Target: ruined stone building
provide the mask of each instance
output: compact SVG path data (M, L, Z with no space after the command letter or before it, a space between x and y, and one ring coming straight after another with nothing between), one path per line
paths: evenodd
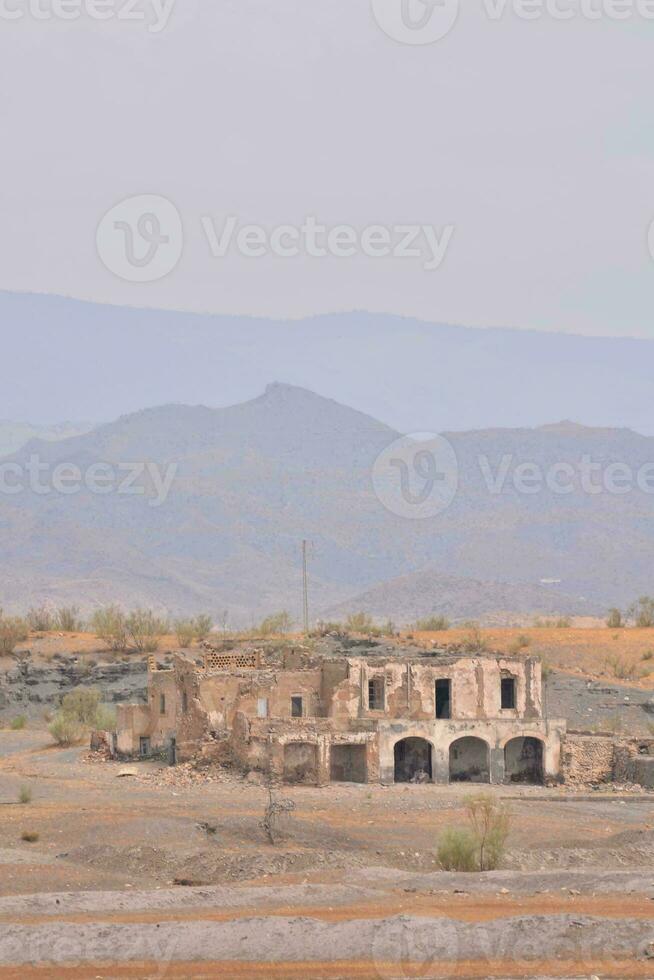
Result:
M175 656L171 669L159 669L151 662L147 704L118 707L117 750L122 754L147 756L163 750L179 761L200 757L231 762L243 769L270 769L284 780L324 785L331 781L370 782L540 782L559 778L565 721L547 719L543 710L540 661L492 655L460 655L321 657L290 650L272 655L263 651L207 652L201 665L182 655Z

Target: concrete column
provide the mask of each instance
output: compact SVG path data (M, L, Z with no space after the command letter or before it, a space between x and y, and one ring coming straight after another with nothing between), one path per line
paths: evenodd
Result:
M449 750L444 751L437 748L432 749L432 782L439 784L449 784Z
M505 772L505 767L504 750L500 748L491 748L490 753L490 782L493 784L500 784L504 782Z

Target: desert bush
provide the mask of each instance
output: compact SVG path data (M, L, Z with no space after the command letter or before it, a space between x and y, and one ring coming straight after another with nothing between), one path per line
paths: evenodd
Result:
M31 607L27 613L26 620L30 629L36 632L45 632L52 631L55 627L55 617L51 611L45 607Z
M634 620L634 625L638 628L650 628L654 627L654 598L647 596L642 596L629 608L629 616Z
M138 608L129 614L126 621L126 627L129 638L135 650L140 653L151 653L157 651L162 636L166 635L169 629L169 623L164 619L158 617L150 610Z
M472 652L484 652L489 648L484 638L480 627L476 624L471 624L463 642L466 649Z
M40 834L33 832L23 832L21 835L21 840L25 842L33 843L37 842L40 838Z
M16 646L27 639L29 634L29 627L25 620L18 617L9 617L4 615L0 608L0 654L10 654L14 652Z
M65 716L69 717L83 725L90 727L94 726L100 706L101 694L97 688L87 688L79 687L64 696L61 703L61 711Z
M509 829L510 815L507 808L488 793L480 793L466 797L464 801L469 828L450 828L444 832L439 843L438 856L444 870L472 871L488 871L497 869L504 856Z
M10 730L16 731L24 729L26 725L26 717L23 715L19 715L12 719L10 723Z
M541 676L543 681L547 680L551 675L553 671L551 666L547 660L541 659Z
M572 622L570 617L560 617L556 619L547 619L543 620L539 618L535 619L533 624L535 628L548 629L567 629L571 627Z
M464 828L457 828L451 827L445 829L438 842L437 858L442 869L446 871L471 872L478 870L476 858L477 850L476 843L471 830Z
M191 647L195 634L194 624L192 620L183 619L174 621L173 627L176 637L179 646L183 648Z
M211 632L213 628L213 621L210 615L204 614L196 616L193 620L193 627L195 638L199 641L204 640Z
M91 626L97 637L103 640L113 651L125 651L128 646L128 637L126 617L123 611L117 605L111 605L95 611L91 621Z
M609 610L606 621L607 627L611 629L618 629L623 627L623 618L621 610L616 607L614 607Z
M512 654L516 654L529 647L531 643L530 637L525 634L521 634L510 644L509 651Z
M287 611L280 612L266 617L260 624L256 631L262 635L286 634L290 632L292 628L292 619Z
M352 633L359 633L369 635L379 635L381 631L375 624L371 616L362 611L354 613L347 617L345 624L346 630Z
M27 786L21 786L19 791L18 798L18 803L22 805L28 805L32 800L32 794L31 789Z
M438 632L450 630L450 622L445 616L439 615L419 620L415 623L414 629L418 631L431 632Z
M49 727L49 731L55 742L61 746L71 746L77 744L82 740L84 732L82 725L74 718L66 715L62 712L58 712Z
M75 606L62 606L57 611L55 619L55 628L63 632L73 633L82 631L84 625L79 616L79 609Z
M605 667L608 673L617 679L625 680L627 679L632 680L637 679L641 676L641 672L638 666L634 664L630 664L618 655L613 654L606 657L605 662Z
M98 731L111 732L116 731L117 720L116 711L114 707L103 705L99 705L92 727Z

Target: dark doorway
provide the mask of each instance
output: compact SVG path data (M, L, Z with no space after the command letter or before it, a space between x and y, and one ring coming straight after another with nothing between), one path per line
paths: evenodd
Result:
M317 746L311 743L287 743L284 748L284 781L294 783L302 783L315 785L318 777Z
M394 748L395 782L427 782L432 780L432 748L429 742L424 739L412 737L399 741Z
M291 696L291 717L296 718L301 718L304 716L303 697L301 696Z
M490 782L490 755L489 748L486 742L479 738L469 736L458 739L450 745L450 782L475 782L486 783Z
M170 740L169 747L168 756L169 766L175 766L177 762L177 758L176 737L172 736Z
M508 677L510 678L502 678L501 683L501 707L503 710L516 709L516 683L515 678Z
M505 758L505 778L507 782L542 784L544 780L543 744L539 739L531 737L519 737L511 740L506 744L504 752Z
M451 681L443 679L436 681L435 687L436 719L451 719Z
M331 745L331 769L330 776L332 782L346 782L363 783L367 782L366 745Z
M139 754L142 758L150 756L150 737L140 737L139 742Z

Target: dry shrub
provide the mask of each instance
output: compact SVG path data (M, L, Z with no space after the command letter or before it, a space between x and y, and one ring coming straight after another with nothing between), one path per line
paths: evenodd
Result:
M497 869L504 856L509 829L510 815L508 809L487 792L465 797L465 805L469 826L461 828L448 828L440 838L437 855L443 870L467 872L476 871L488 871Z

